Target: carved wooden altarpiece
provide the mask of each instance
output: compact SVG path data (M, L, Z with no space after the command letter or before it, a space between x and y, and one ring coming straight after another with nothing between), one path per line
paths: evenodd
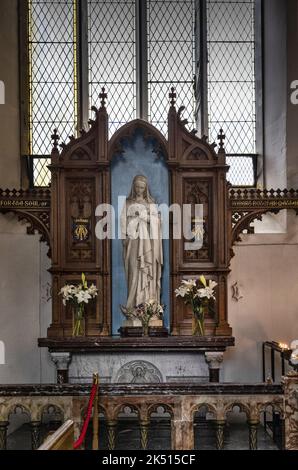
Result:
M70 337L72 328L72 312L64 307L58 294L61 287L67 282L78 283L82 272L86 273L89 281L96 284L100 293L95 304L88 306L86 338L110 337L112 320L111 301L113 279L111 277L111 246L109 240L98 240L95 235L95 209L100 203L111 203L111 161L123 152L123 140L132 138L136 130L141 130L145 139L153 139L156 143L154 152L164 157L169 173L170 204L203 204L204 228L204 237L202 250L184 251L185 240L171 240L170 258L171 294L170 314L171 318L171 335L182 337L191 335L192 314L180 299L176 298L174 291L183 279L196 277L202 274L217 282L215 313L209 314L206 320L206 337L202 342L207 350L208 337L218 345L221 337L226 345L233 345L232 330L228 321L227 299L228 295L227 287L233 243L241 240L240 235L245 232L252 233L251 223L267 212L277 212L284 209L298 210L298 190L279 190L233 189L227 181L226 176L228 170L224 147L224 134L220 131L218 151L215 144L210 144L206 137L200 138L187 130L181 116L183 109L175 110L175 94L173 90L170 95L171 102L168 117L168 141L159 131L146 121L133 120L122 127L108 140L108 117L105 106L106 93L101 93L101 108L93 108L95 119L90 121L90 131L82 131L79 138L70 137L69 143L58 145L59 137L56 130L53 135L52 161L50 167L52 176L50 189L30 190L0 190L0 212L12 211L29 222L28 233L39 232L50 247L53 300L52 322L48 330L48 339L40 340L40 345L50 345L51 341ZM168 341L161 337L157 342ZM85 341L85 350L89 343Z

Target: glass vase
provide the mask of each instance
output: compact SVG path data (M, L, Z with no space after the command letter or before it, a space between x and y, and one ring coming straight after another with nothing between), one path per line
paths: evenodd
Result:
M73 337L84 337L85 335L85 322L84 311L84 307L83 305L79 305L79 306L73 309L73 324L72 333Z
M192 334L196 336L204 336L205 334L204 315L204 306L201 305L193 309Z
M142 335L146 337L150 336L149 335L149 324L147 323L143 323L142 326Z

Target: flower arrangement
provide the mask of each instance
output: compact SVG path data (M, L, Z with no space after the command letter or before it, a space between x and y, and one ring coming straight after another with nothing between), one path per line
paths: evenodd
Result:
M209 280L208 285L205 277L202 274L198 279L182 280L182 282L178 289L175 289L176 297L183 297L185 304L190 304L192 308L194 317L193 320L193 335L204 335L204 317L206 308L210 308L210 302L215 299L214 289L217 285L216 281Z
M81 283L77 285L67 284L62 287L59 293L62 297L63 305L66 305L68 301L73 305L74 317L73 332L73 336L79 336L84 334L83 321L84 320L85 306L87 304L98 295L98 290L93 283L89 288L88 286L85 274L82 272L81 279Z
M152 299L148 301L137 305L135 308L126 310L126 317L129 319L137 319L141 321L143 329L143 333L146 337L148 335L149 321L154 317L157 319L162 319L165 307L166 306L159 304L156 300Z

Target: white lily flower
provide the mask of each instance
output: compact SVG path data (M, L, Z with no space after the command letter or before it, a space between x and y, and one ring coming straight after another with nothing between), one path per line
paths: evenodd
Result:
M93 297L94 297L98 295L98 291L97 287L93 284L90 284L92 285L88 288L87 292Z
M196 297L200 298L215 299L214 293L212 288L211 290L211 288L207 286L208 287L199 289L196 295Z
M214 289L218 284L214 281L213 280L209 280L208 286L210 289Z
M182 286L180 287L179 288L175 290L176 296L177 297L179 296L184 298L188 293L189 295L189 289L185 288Z
M79 304L85 302L83 303L88 303L91 298L92 298L88 291L86 291L82 290L75 294L75 296L77 299L77 301Z
M66 297L64 298L71 296L73 293L74 286L72 285L66 285L62 287L60 291L60 294L64 296L62 297Z
M191 279L187 280L182 280L182 283L183 287L187 287L189 289L193 289L191 288L196 287L196 279Z

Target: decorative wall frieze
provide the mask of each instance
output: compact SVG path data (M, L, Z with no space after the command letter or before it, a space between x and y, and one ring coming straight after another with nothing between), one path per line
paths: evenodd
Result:
M298 214L298 190L292 189L287 190L273 189L237 189L229 188L229 208L231 216L232 227L231 246L230 255L235 256L232 247L235 242L241 242L241 234L250 234L254 233L254 226L252 225L255 220L262 220L262 216L267 213L273 213L275 214L282 210L289 209L295 210L296 214Z
M40 241L46 242L50 249L50 218L51 198L51 189L34 189L30 190L14 189L8 189L4 190L0 189L0 212L5 213L11 212L15 213L20 221L25 220L29 225L27 228L27 234L31 235L37 232L41 235ZM48 255L50 255L50 250L49 251Z

